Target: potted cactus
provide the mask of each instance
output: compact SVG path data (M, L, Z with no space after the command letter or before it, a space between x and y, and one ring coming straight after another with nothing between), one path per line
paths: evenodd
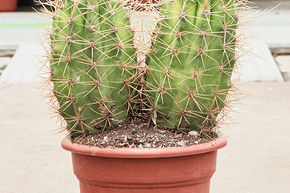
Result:
M178 0L168 1L130 0L126 1L108 0L65 0L52 2L55 8L51 33L50 72L55 108L65 122L65 127L69 134L62 142L63 148L72 152L72 156L74 172L79 180L82 193L112 192L141 193L208 193L211 175L215 172L217 150L225 146L227 141L217 132L217 127L227 105L228 95L232 88L231 76L236 60L235 50L237 22L235 0Z

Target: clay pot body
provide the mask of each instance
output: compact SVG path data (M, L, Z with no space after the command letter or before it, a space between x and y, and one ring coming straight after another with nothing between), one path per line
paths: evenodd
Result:
M0 12L11 12L16 10L17 6L17 4L18 0L0 0Z
M216 162L217 150L225 146L227 142L223 137L211 142L187 147L165 148L103 148L93 147L71 143L67 137L62 143L63 148L72 152L73 170L80 183L80 192L83 193L209 193L210 189L210 180L216 169Z

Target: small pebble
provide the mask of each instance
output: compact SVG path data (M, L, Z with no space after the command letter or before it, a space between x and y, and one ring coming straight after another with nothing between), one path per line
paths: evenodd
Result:
M149 143L144 143L144 147L146 148L150 148L151 146L151 144Z
M199 132L194 130L193 130L189 132L188 131L188 135L193 136L199 136Z
M180 141L176 143L178 144L178 145L183 147L186 146L187 146L187 141Z
M106 135L103 139L103 140L107 142L109 139Z

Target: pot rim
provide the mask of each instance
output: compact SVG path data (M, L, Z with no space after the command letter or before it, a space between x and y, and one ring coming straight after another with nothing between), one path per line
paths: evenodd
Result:
M220 137L212 141L195 145L183 147L171 147L149 148L112 148L110 147L106 148L102 148L94 146L83 145L75 143L72 143L69 136L66 136L62 141L62 148L73 153L94 156L102 157L117 158L155 158L174 157L192 155L205 153L217 150L227 145L227 141L225 137Z

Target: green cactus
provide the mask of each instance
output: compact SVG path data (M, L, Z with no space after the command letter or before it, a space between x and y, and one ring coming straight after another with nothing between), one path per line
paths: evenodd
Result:
M74 135L98 133L105 129L124 122L137 111L151 111L151 119L153 123L171 128L196 129L196 130L211 129L216 126L217 117L225 105L225 99L231 86L230 80L235 61L235 52L237 19L235 13L234 0L176 0L172 2L167 2L140 4L133 1L121 2L109 0L64 0L55 2L55 11L51 36L51 52L50 56L51 72L50 78L54 86L54 94L59 104L58 111L66 121L68 130Z
M103 129L112 125L126 120L129 103L131 99L132 91L128 85L131 80L133 67L136 62L133 47L133 38L129 27L129 23L122 5L116 2L103 0L97 1L90 1L86 0L76 1L65 0L62 5L61 9L56 9L56 15L54 16L53 31L51 38L52 51L51 56L51 66L52 72L51 79L54 85L54 93L58 100L60 106L59 111L66 121L68 130L73 133L94 133L99 131L96 127Z
M235 14L234 0L179 0L169 4L164 4L161 9L161 13L166 16L164 20L160 22L159 29L154 46L155 52L150 54L148 58L148 63L151 73L148 74L147 83L151 105L157 112L157 124L165 125L169 127L177 127L200 130L213 128L216 124L217 116L224 106L224 101L230 87L231 74L235 63L235 31L237 24L237 20Z

